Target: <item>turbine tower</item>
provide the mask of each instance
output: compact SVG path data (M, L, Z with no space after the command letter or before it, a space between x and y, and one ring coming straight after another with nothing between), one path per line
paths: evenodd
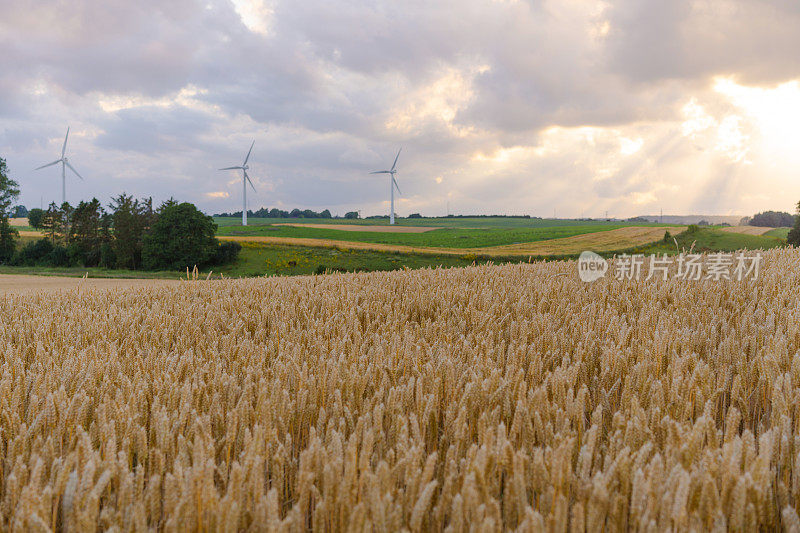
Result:
M39 170L61 163L62 169L62 204L66 202L66 189L65 185L66 177L66 168L68 168L79 178L83 180L82 176L79 174L69 162L65 154L68 137L70 128L68 127L64 142L62 148L61 157L60 159L37 168L34 170Z
M397 193L402 194L395 178L395 174L397 173L396 167L402 147L398 152L398 153L390 170L378 171L372 172L369 174L390 174L390 223L392 226L395 222L394 197L394 189L397 188Z
M219 170L242 170L243 173L242 177L243 182L243 198L242 221L242 226L247 226L247 202L246 198L247 184L248 182L255 193L256 192L255 188L246 171L250 168L247 164L253 148L255 140L253 141L244 161L244 162L241 166L227 167Z

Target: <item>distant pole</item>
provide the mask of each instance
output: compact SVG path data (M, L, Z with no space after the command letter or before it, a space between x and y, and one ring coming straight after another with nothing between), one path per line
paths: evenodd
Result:
M391 173L389 182L390 188L390 225L393 225L395 223L394 204L394 185L393 181L394 177Z
M246 196L247 192L246 185L246 178L243 174L243 200L242 221L242 225L247 227L247 207Z
M663 223L663 209L662 207L660 214L660 223L664 224Z

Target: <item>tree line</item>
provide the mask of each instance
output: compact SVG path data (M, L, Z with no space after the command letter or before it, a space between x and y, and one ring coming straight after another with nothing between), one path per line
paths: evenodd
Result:
M754 215L748 222L749 226L768 227L776 228L781 227L792 227L795 223L795 215L792 215L786 212L768 211Z
M75 266L138 270L179 270L227 263L235 260L241 248L237 242L219 242L215 236L217 228L212 217L205 215L190 203L180 203L173 199L167 200L157 207L153 206L152 198L138 199L124 193L113 199L106 209L96 197L89 201L82 201L76 206L51 203L46 210L32 208L28 213L29 225L41 231L44 237L17 248L18 231L9 224L9 216L16 212L10 207L19 194L18 184L8 177L5 161L0 157L0 263L24 266L47 266L60 267Z
M108 212L95 197L90 201L82 201L74 208L67 202L59 206L52 202L46 211L33 209L29 213L29 224L43 233L46 239L27 244L12 259L12 264L32 265L97 267L136 270L179 270L196 265L202 267L234 261L241 247L237 242L220 243L215 236L217 226L211 217L203 214L192 203L179 203L171 198L155 209L151 198L138 199L124 193L112 199Z
M257 218L305 218L330 219L333 218L328 208L319 213L309 209L301 210L297 208L290 211L283 210L275 208L261 208L255 211L251 210L247 211L248 217ZM216 214L213 216L224 217L242 217L242 210L237 212Z

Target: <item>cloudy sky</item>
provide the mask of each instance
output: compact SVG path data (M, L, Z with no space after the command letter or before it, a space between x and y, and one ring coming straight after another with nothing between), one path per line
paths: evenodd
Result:
M444 215L449 201L451 212L579 216L665 214L747 214L766 209L792 210L800 197L800 3L795 0L202 0L3 0L0 4L0 152L22 189L21 202L32 208L61 198L58 166L35 172L31 169L58 158L67 126L72 126L67 156L86 181L68 175L67 198L71 203L96 196L105 202L118 192L191 201L210 213L241 208L241 177L217 168L240 164L253 139L252 174L258 193L249 195L249 207L295 207L376 214L388 211L387 179L366 174L389 165L401 145L399 214Z

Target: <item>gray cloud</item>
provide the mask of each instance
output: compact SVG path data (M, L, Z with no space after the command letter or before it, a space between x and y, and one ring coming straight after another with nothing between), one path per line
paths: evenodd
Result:
M49 179L28 170L52 158L67 123L74 127L73 149L88 182L69 185L73 200L95 194L107 198L123 190L156 198L185 197L213 212L238 208L238 185L215 169L239 161L251 139L258 139L254 158L261 192L253 201L267 205L361 208L366 212L384 210L385 187L364 174L387 161L400 145L406 150L401 163L405 207L441 211L448 194L466 210L489 212L581 211L590 207L624 210L625 196L655 193L661 170L677 168L673 161L698 161L693 143L679 136L665 141L664 131L678 131L683 106L694 95L707 100L714 75L733 75L743 83L763 85L797 78L800 8L791 0L722 0L718 2L638 0L599 2L445 0L440 2L274 0L266 34L251 31L228 0L137 1L77 0L69 2L8 0L0 5L0 152L23 184L23 201L34 204L53 191ZM596 144L563 144L560 152L526 156L491 171L475 162L474 156L516 146L532 148L543 142L542 132L554 127L602 127L612 132ZM702 199L690 207L738 208L737 195L750 172L717 162L706 174L698 195L730 185L712 204ZM636 135L645 122L644 148L629 160L619 160L619 136ZM596 180L599 167L613 167L608 178ZM585 199L568 192L580 183ZM229 198L207 196L224 190Z

